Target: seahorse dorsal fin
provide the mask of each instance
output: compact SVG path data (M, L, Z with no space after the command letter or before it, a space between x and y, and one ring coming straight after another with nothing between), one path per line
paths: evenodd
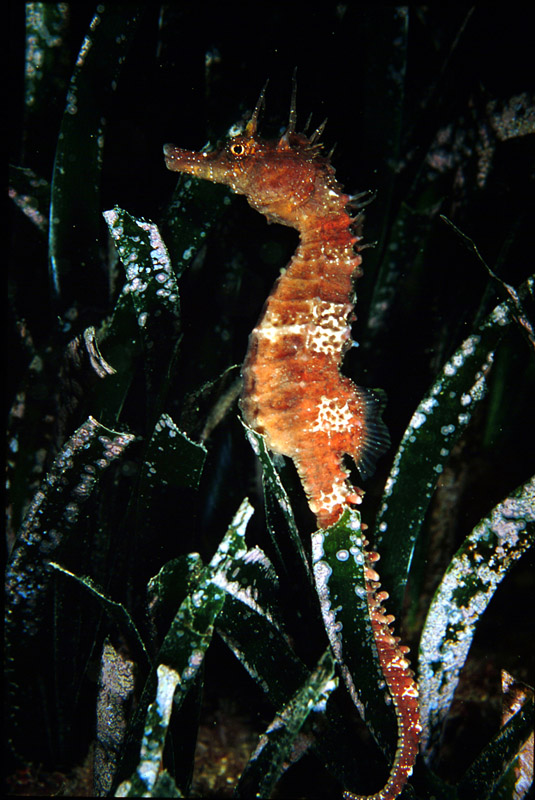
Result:
M270 79L267 79L262 89L252 115L245 128L245 135L254 138L257 132L259 116L265 102L265 93Z

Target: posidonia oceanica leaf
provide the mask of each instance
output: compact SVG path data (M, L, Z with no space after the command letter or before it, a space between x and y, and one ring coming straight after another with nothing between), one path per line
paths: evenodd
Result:
M64 87L64 79L69 76L63 72L69 65L64 53L68 49L69 7L50 3L25 3L25 36L26 40L24 85L25 127L30 130L34 129L36 124L34 117L43 119L50 110L51 102Z
M306 677L307 670L304 664L295 653L284 631L273 624L269 617L229 594L216 626L218 632L233 653L252 678L267 693L275 708L288 700L291 694ZM257 646L259 642L263 643L262 647Z
M50 448L49 432L43 422L44 416L49 407L47 401L57 383L57 365L49 363L52 359L45 359L41 351L37 353L31 332L26 328L25 343L28 361L26 370L7 416L6 435L7 452L5 481L6 491L6 541L8 550L12 547L30 503L44 476L45 465L41 461L42 454ZM96 414L94 415L106 425L106 420Z
M535 349L535 333L534 328L535 320L530 320L521 298L514 287L500 278L492 268L487 264L475 242L455 225L449 218L444 215L440 215L440 218L453 229L463 242L468 249L473 252L486 269L492 281L498 288L501 295L509 300L515 320L530 346ZM530 292L532 299L535 286L535 274L526 280L526 288Z
M314 575L326 632L339 665L345 683L355 704L380 746L388 757L392 757L395 749L396 718L393 707L387 700L387 692L377 652L370 620L365 575L364 537L361 531L361 521L359 511L347 508L338 522L329 528L315 532L312 538Z
M308 681L310 674L304 664L294 651L284 630L278 623L278 614L271 611L269 604L265 602L265 591L256 597L255 584L237 591L230 585L230 592L223 609L216 623L216 629L227 645L252 678L264 690L275 709L288 704L293 696ZM344 753L344 744L347 740L347 736L340 736L336 743L332 742L332 729L324 730L319 746L323 745L326 752L319 753L326 761L333 760L332 753ZM349 751L344 755L349 761ZM252 593L255 602L250 602ZM236 582L239 587L239 576Z
M457 785L457 797L461 800L471 800L476 797L480 800L489 800L493 798L508 797L514 799L528 797L530 786L525 783L521 785L516 780L507 792L508 787L503 787L506 791L504 795L496 794L502 786L503 781L513 760L528 738L533 735L534 702L530 697L519 709L486 746ZM531 761L533 755L531 750Z
M312 578L310 569L295 520L291 503L265 443L264 437L250 428L242 421L248 441L259 459L262 466L262 470L267 526L275 549L282 564L284 564L279 544L280 533L278 521L281 517L285 520L291 545L297 554L300 564L312 585Z
M290 700L278 712L266 731L260 738L257 746L242 774L235 791L235 796L243 798L252 797L269 797L283 770L284 762L289 759L291 748L309 715L318 710L324 710L329 696L337 686L339 680L334 676L335 662L329 649L321 658L316 668Z
M178 324L180 309L178 287L167 249L156 225L149 220L135 217L117 206L113 209L104 211L103 215L116 246L126 273L127 283L122 291L131 295L136 312L147 315L138 321L139 327L148 335L155 322L147 316L152 312L165 310Z
M158 417L165 402L166 393L179 345L180 309L178 286L167 249L155 224L149 221L134 217L122 209L116 207L103 213L124 268L127 280L122 293L130 297L135 311L139 337L142 344L148 399L148 412L151 418Z
M174 559L164 565L154 577L149 580L147 587L147 602L148 612L155 629L167 631L169 625L182 601L199 584L204 568L201 556L197 553L190 553Z
M197 589L183 601L172 623L156 658L156 663L160 665L172 662L180 669L171 668L180 677L176 687L175 712L179 713L187 693L192 687L212 638L214 622L222 608L225 599L224 592L209 581L201 581ZM125 774L130 774L138 754L143 729L148 725L147 712L151 696L154 694L157 675L155 667L151 672L145 685L140 702L139 709L133 720L125 746L125 752L118 777L122 778Z
M246 526L254 510L246 499L239 509L208 566L203 572L199 581L192 592L186 596L179 608L157 656L158 663L166 663L176 669L180 676L180 685L175 703L178 707L201 663L212 636L215 621L221 610L225 601L225 591L219 584L219 574L226 571L234 558L246 550L244 541Z
M224 605L215 623L216 630L251 677L264 691L275 709L285 706L310 678L310 672L294 650L281 620L283 615L278 602L278 579L271 563L259 547L245 548L240 547L230 560L223 560L213 579L227 594ZM355 763L352 755L351 732L336 703L328 702L317 738L311 733L312 747L328 768L342 783L356 780Z
M495 350L513 318L510 304L505 302L495 308L474 333L466 339L444 366L439 376L415 411L401 441L384 491L383 500L375 525L375 544L381 555L381 576L391 596L389 605L395 615L400 610L416 542L438 479L453 447L468 425L475 408L485 395L488 375L493 363Z
M219 570L214 578L218 585L226 591L228 595L267 619L273 625L282 631L282 614L278 604L277 594L279 586L278 578L270 561L264 552L259 547L254 547L236 555L226 570Z
M272 618L267 614L263 613L258 603L254 606L246 602L239 596L228 595L223 608L216 622L216 630L254 681L262 688L274 709L279 709L287 704L310 677L310 672L294 650L283 628L278 626L276 614ZM310 736L312 747L317 756L331 773L336 776L341 784L348 785L359 781L359 770L354 755L353 732L335 700L331 695L324 711L317 713L319 730L309 729L307 719L307 732Z
M373 218L383 220L379 236L373 232L370 237L378 239L378 247L367 251L364 275L359 281L359 297L363 299L362 308L369 308L366 334L360 344L364 352L375 352L376 357L384 357L388 348L388 329L392 322L393 310L405 288L425 272L431 255L436 214L446 197L450 196L455 166L433 168L429 165L440 164L437 141L430 142L430 148L423 147L420 140L416 157L407 162L404 157L411 132L406 126L406 77L410 43L411 13L409 7L397 7L392 15L385 8L362 22L362 34L367 41L377 42L378 52L383 51L385 60L375 59L368 65L376 75L377 89L385 99L378 111L374 97L363 98L364 125L369 134L369 143L372 147L371 156L377 164L373 174L381 188L373 207ZM401 172L412 179L393 219L391 213L396 211L395 187ZM450 59L464 38L464 28L474 9L469 9L452 39L447 59ZM437 83L429 85L425 105L436 92ZM416 296L409 290L404 298L405 305L413 303ZM392 158L382 159L380 153L395 153ZM411 280L407 282L407 265L411 265ZM369 235L367 218L365 232Z
M50 185L46 180L37 176L31 169L9 165L9 196L15 204L37 228L41 234L47 235L49 221L48 217L50 201Z
M142 693L138 709L130 728L118 779L122 779L132 773L139 748L143 729L147 724L147 710L154 694L157 681L156 669L158 665L166 665L179 676L174 693L174 710L178 713L185 698L194 682L212 638L215 622L225 603L226 591L218 585L218 572L227 570L230 562L238 555L246 551L244 540L247 524L253 512L250 503L245 498L208 566L203 569L197 581L181 603L164 638Z
M104 351L106 360L116 372L104 381L100 381L91 389L91 402L99 418L110 425L118 425L124 404L136 372L136 362L142 352L141 336L136 313L129 295L122 292L118 297L111 316L105 320L98 330L97 337L99 348Z
M206 449L203 445L191 440L185 432L181 431L168 414L164 413L160 417L155 426L144 457L140 487L140 493L146 493L149 499L155 484L162 485L197 488L202 472L207 453Z
M77 575L56 562L50 561L49 566L58 572L74 580L94 597L102 607L107 615L114 621L125 634L136 657L148 667L150 659L142 638L131 616L125 606L109 597L90 577Z
M67 308L76 299L85 304L102 299L100 239L100 182L104 139L103 122L111 105L111 99L122 65L144 9L143 4L129 3L117 3L97 8L79 52L69 86L56 151L51 191L49 238L49 266L52 293L62 308Z
M110 790L119 755L126 733L128 716L135 689L136 664L120 652L119 653L107 638L103 643L100 667L99 688L96 710L96 724L93 766L93 786L95 796L107 796Z
M137 767L131 778L122 782L117 789L115 796L122 797L160 797L164 796L183 797L171 778L167 773L165 787L162 784L162 766L163 752L173 706L173 700L176 689L181 679L178 673L164 664L160 664L157 668L157 686L155 699L148 707L144 731L140 751L140 759Z
M420 703L422 727L422 749L430 757L440 735L443 723L447 715L469 650L480 618L486 609L497 587L515 563L535 541L535 477L493 509L489 516L481 520L469 535L452 560L433 598L422 633L419 652Z
M136 438L133 434L109 430L92 417L89 417L64 444L33 500L23 522L8 563L6 581L6 631L10 639L10 633L19 640L32 636L39 627L40 613L53 572L47 562L59 551L66 538L74 532L84 514L84 504L98 485L100 477L107 468L123 455L124 451Z
M369 141L377 153L386 152L393 154L394 160L399 157L404 135L403 127L405 86L408 54L409 26L409 14L406 8L398 7L394 13L384 13L362 19L362 31L367 41L374 41L382 56L375 57L369 67L376 72L375 76L377 89L386 100L378 109L373 96L366 96L363 103L364 126L369 132ZM388 209L391 202L395 178L394 161L377 159L378 180L377 185L384 186L376 201L379 205L379 210L374 206L376 218L384 221L378 248L382 252L382 244L387 231ZM378 277L377 271L372 268L374 279ZM373 251L370 255L370 262L375 261Z
M162 226L173 262L177 279L190 267L207 241L207 235L228 207L230 200L229 191L224 187L186 176L179 175L176 188L166 212Z
M497 788L492 795L492 800L521 800L528 796L534 780L534 765L533 756L534 734L532 725L529 734L525 739L521 735L512 757L509 750L506 754L507 760L505 769L497 782ZM498 737L512 717L530 701L534 703L535 689L531 686L514 678L514 676L502 668L502 728ZM486 747L480 756L468 770L463 780L472 780L476 766L487 749ZM493 760L503 765L504 760L499 750ZM487 771L486 764L482 764L482 770Z
M36 718L35 705L42 702L41 687L36 680L36 658L42 657L43 647L53 647L53 637L58 630L43 626L42 622L50 613L52 591L56 574L49 564L50 558L57 558L70 539L78 533L83 538L87 516L85 504L98 486L101 478L109 466L122 457L125 449L137 438L132 434L110 430L90 416L63 445L32 501L21 526L10 557L6 572L5 633L7 673L10 677L11 709L17 709L18 718ZM19 736L18 731L14 729L12 736Z

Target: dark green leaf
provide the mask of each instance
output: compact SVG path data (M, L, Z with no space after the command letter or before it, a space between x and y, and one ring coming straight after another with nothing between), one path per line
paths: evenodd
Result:
M148 600L147 604L151 618L155 626L161 628L167 621L167 629L178 608L188 594L192 592L201 578L204 568L201 557L198 553L190 553L169 562L162 567L156 576L150 579L147 588Z
M157 797L162 796L181 797L182 795L168 774L164 778L160 776L164 747L173 706L173 699L177 685L181 682L181 675L164 664L160 664L157 669L157 687L155 700L148 707L140 754L140 760L135 772L129 780L125 780L118 788L115 794L120 797L138 797L142 796Z
M185 400L181 416L181 422L187 431L198 432L199 439L204 442L210 438L214 430L225 418L231 411L242 390L241 368L240 364L229 367L214 381L207 381L198 389L188 394Z
M189 177L179 176L177 185L162 225L172 258L175 273L178 279L192 264L205 244L208 233L230 203L229 192L227 188Z
M207 452L204 445L194 442L182 431L176 425L168 414L162 414L155 427L144 460L142 478L140 486L140 492L150 492L152 484L197 488L202 472Z
M93 770L94 774L93 784L96 796L107 796L110 789L127 728L128 713L135 687L135 663L118 653L108 640L105 640L102 652L98 699L96 711L96 735Z
M92 594L98 601L109 616L127 636L131 646L137 659L143 661L148 665L149 661L149 657L143 641L135 624L127 609L120 603L113 600L88 576L80 576L76 575L56 562L51 561L47 563L51 568L73 579L81 586Z
M119 421L124 404L135 373L136 359L142 351L140 332L134 307L129 296L123 292L119 296L111 317L105 321L98 332L99 347L104 351L107 362L114 367L115 373L104 382L99 382L92 390L91 401L98 416L111 426Z
M91 416L68 440L55 460L51 469L34 499L21 528L11 556L7 571L7 582L6 627L19 637L31 636L39 626L40 612L52 573L48 563L51 556L58 551L67 536L75 529L83 512L83 506L96 487L104 470L123 455L124 449L136 439L132 434L117 432L104 427Z
M165 770L164 770L158 774L152 792L152 797L182 797L184 796L177 787L175 782L169 773Z
M216 623L217 631L253 679L264 691L275 709L285 705L307 680L310 673L292 648L287 636L265 616L242 602L229 595ZM318 726L317 736L312 730L312 746L318 757L337 778L340 784L355 784L359 778L359 767L354 757L354 733L332 698L327 704L325 719Z
M101 255L99 251L100 206L99 193L103 143L103 118L127 51L137 28L144 6L133 3L115 3L98 9L82 44L67 93L66 103L57 144L51 193L49 244L50 275L53 294L67 308L75 297L82 301L81 291L85 291L84 304L91 298L102 301L103 286L99 285Z
M50 201L50 186L48 181L38 177L31 169L9 165L9 195L15 204L37 228L42 234L46 234L48 230L48 217Z
M35 659L40 658L43 646L50 649L52 634L59 635L57 626L52 631L41 623L50 613L54 571L50 566L49 559L58 555L71 537L83 531L87 516L85 504L96 488L105 470L123 455L124 451L135 439L134 435L108 430L91 416L65 443L34 498L23 523L11 555L6 574L6 640L7 664L12 682L10 689L13 695L11 699L20 719L26 715L36 718L35 702L42 700ZM56 697L56 714L59 701Z
M274 625L282 631L281 612L277 600L279 584L277 576L271 563L263 551L256 547L237 555L224 571L220 569L214 579L231 596L240 602L251 608L257 613L267 618Z
M182 678L175 702L178 707L189 686L188 683L194 676L201 663L212 636L214 622L221 610L225 599L225 592L219 585L218 576L226 572L233 559L245 551L244 539L246 526L253 510L248 502L244 501L212 559L192 592L185 598L180 607L158 654L158 662L172 666Z
M465 234L445 216L441 215L441 219L449 225L450 225L470 251L474 253L487 271L492 280L498 287L501 295L509 300L515 318L521 330L525 335L530 346L535 348L535 333L533 329L533 323L529 320L518 293L515 288L501 279L490 267L483 258L475 242ZM527 287L533 297L535 276L531 276L527 282Z
M320 660L316 668L290 700L277 714L265 733L261 736L256 749L242 774L235 793L237 797L269 797L283 770L284 762L289 759L290 750L304 723L311 712L325 707L328 697L337 685L338 679L334 677L335 664L329 649Z
M380 232L371 234L372 238L378 239L378 248L367 252L364 275L359 282L359 303L363 299L365 307L369 307L372 290L374 311L381 308L381 314L385 312L384 300L390 305L394 297L390 281L393 277L388 268L392 266L392 258L385 258L382 264L377 263L388 235L395 241L394 233L391 225L390 210L396 175L396 161L402 152L404 91L407 63L409 24L408 8L398 7L393 11L385 6L377 8L377 14L363 16L361 34L374 44L372 58L368 57L365 69L371 80L364 85L363 108L363 126L366 131L366 141L370 148L369 156L375 164L372 187L381 186L381 191L373 203L374 219L383 221ZM385 100L378 109L377 90ZM386 160L380 156L384 153L390 154ZM370 234L367 225L365 233L368 239Z
M304 664L296 655L283 631L272 624L267 615L260 614L242 601L229 596L217 622L217 631L250 675L268 695L275 709L288 701L291 696L306 679L308 672Z
M476 797L480 800L488 800L498 786L510 763L514 758L528 737L533 734L534 701L530 699L524 703L518 711L489 743L467 772L457 787L459 800L471 800Z
M431 749L440 735L443 722L447 714L478 623L499 584L507 574L517 559L532 545L535 538L535 477L492 510L491 514L477 525L454 556L432 601L421 637L419 661L421 719L423 728L422 741L424 749Z
M127 283L123 291L131 296L136 311L141 317L137 322L148 343L151 329L155 328L155 320L150 318L158 310L167 312L178 323L180 310L178 288L175 275L172 269L167 249L155 224L142 218L136 218L123 209L116 207L103 213L105 219L115 243L126 273Z
M135 310L140 339L143 345L144 363L150 415L159 415L164 404L168 385L178 350L180 314L178 285L172 268L167 249L155 224L149 221L136 218L119 208L104 212L104 216L116 245L127 276L127 281L122 293L129 295Z
M57 381L56 365L34 352L30 334L28 344L32 349L28 354L29 363L9 413L6 435L8 454L6 473L6 500L8 540L9 546L13 543L32 498L39 486L44 470L41 457L49 446L47 429L43 422L43 417L48 407L47 400L52 382Z
M293 649L281 623L278 606L271 606L273 613L266 613L265 609L270 607L266 602L269 592L264 582L260 587L253 573L253 582L248 591L235 591L231 583L220 582L231 591L216 622L217 631L251 676L266 693L275 709L290 703L291 699L310 678L310 673ZM312 738L312 746L318 757L337 778L341 784L355 784L359 779L359 765L354 756L353 733L333 698L328 703L317 731L306 729ZM239 577L249 574L236 562L236 569L232 568L228 572L239 583ZM249 550L240 559L246 563L254 551ZM263 578L267 584L270 580L267 573ZM255 602L250 602L252 593Z
M495 349L512 319L509 305L505 302L492 312L474 334L468 337L444 366L440 375L414 413L396 454L391 472L385 488L382 505L376 523L376 542L382 556L381 575L390 593L394 613L399 613L416 541L439 476L453 446L468 425L474 409L486 394L487 376L493 362Z
M215 622L225 603L226 592L218 584L218 573L225 573L232 559L246 550L244 540L246 527L253 510L246 499L240 507L212 559L209 566L204 569L198 581L179 607L155 659L155 664L164 665L178 675L178 682L174 696L175 711L179 710L196 677L212 638ZM147 710L156 685L156 672L154 667L146 682L137 712L131 726L121 769L121 775L130 774L139 744L142 727L148 729Z
M267 522L273 544L283 563L278 542L280 534L278 529L277 520L281 514L286 523L290 541L298 556L299 562L308 578L312 582L309 565L296 524L289 498L274 464L271 456L265 444L264 437L243 423L247 437L262 466L262 470Z
M360 514L356 510L346 509L338 522L331 527L313 534L313 568L326 631L346 684L353 700L383 750L392 757L395 745L396 718L391 704L387 705L384 681L371 626L364 572L365 564L364 550L365 540L361 532Z
M48 111L52 98L63 88L61 79L66 63L65 52L66 46L65 35L68 29L69 13L68 7L61 3L25 3L25 16L26 40L24 93L26 120L29 128L32 124L30 118L36 115L43 115Z

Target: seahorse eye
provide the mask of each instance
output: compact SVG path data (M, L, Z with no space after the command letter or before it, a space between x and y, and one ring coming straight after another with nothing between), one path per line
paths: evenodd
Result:
M240 156L245 154L246 149L244 145L240 143L235 143L230 146L230 150L233 155Z

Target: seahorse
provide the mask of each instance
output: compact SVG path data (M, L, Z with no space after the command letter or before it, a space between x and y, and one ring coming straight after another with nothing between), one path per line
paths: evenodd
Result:
M245 195L250 205L273 222L296 228L301 239L293 258L277 280L251 336L242 370L243 386L239 407L248 426L264 436L269 450L292 458L319 528L334 524L347 506L362 503L363 490L351 484L344 457L350 456L364 479L390 441L381 416L383 402L382 395L357 386L339 370L344 355L353 344L350 325L354 320L355 295L353 281L362 274L361 195L347 195L335 178L335 172L319 141L324 123L309 137L296 131L295 85L294 81L288 127L278 140L263 140L258 134L258 123L265 96L265 86L251 116L243 130L212 151L193 152L168 144L163 147L167 168L228 186L236 193ZM373 795L374 800L390 800L397 797L412 771L419 744L418 691L406 657L407 650L391 632L392 619L381 605L388 595L379 591L379 577L373 566L379 555L368 551L365 571L371 623L385 680L391 693L398 721L398 747L387 783L381 791ZM346 798L358 798L347 791Z

